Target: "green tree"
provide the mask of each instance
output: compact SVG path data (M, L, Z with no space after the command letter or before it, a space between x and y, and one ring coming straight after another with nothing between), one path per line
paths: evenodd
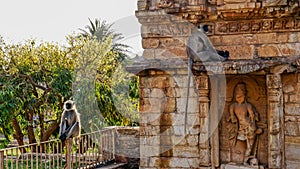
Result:
M29 40L24 43L7 45L1 40L0 47L0 96L0 129L8 141L12 137L17 140L19 145L23 145L24 136L27 135L30 143L34 143L38 141L45 141L49 139L59 126L62 109L64 101L71 97L72 93L72 83L76 60L76 56L72 50L81 46L74 46L67 48L62 48L56 44L45 42L37 44L35 40Z
M112 41L110 51L99 61L99 65L95 81L96 93L99 108L107 125L137 125L138 115L137 111L138 107L138 86L137 77L130 74L125 71L124 66L132 61L128 56L128 52L129 46L121 43L120 42L123 38L121 34L115 32L112 28L112 24L107 24L106 21L102 21L99 19L95 19L94 23L90 18L89 21L90 25L86 25L86 30L80 29L82 31L80 35L86 37L94 38L100 42L102 42L111 37Z
M0 36L0 130L5 136L8 142L12 138L16 139L19 145L23 145L25 136L29 137L29 143L34 143L38 141L45 141L52 137L56 138L55 132L59 126L63 103L72 96L78 102L77 105L85 126L85 128L95 130L107 125L136 125L137 112L136 112L138 95L137 78L125 72L122 63L129 62L125 56L120 57L120 50L125 52L126 49L114 50L123 45L114 46L115 37L120 35L112 33L107 33L101 41L95 36L68 36L68 45L64 46L60 46L54 43L44 42L37 43L35 40L29 40L24 43L14 44L5 44ZM120 89L128 88L129 93L125 94ZM125 111L125 114L120 113L120 110Z

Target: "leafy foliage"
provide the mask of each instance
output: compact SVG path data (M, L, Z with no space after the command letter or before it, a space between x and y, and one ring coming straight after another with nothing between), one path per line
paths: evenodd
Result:
M124 67L131 62L127 55L129 46L125 45L118 42L124 38L120 35L122 34L117 33L112 30L112 24L108 24L104 21L97 19L93 22L89 18L90 25L86 25L86 30L80 29L82 31L81 35L85 37L93 38L101 43L102 42L110 38L112 42L111 47L109 52L101 58L98 67L95 82L96 94L99 108L103 118L106 123L101 125L137 125L138 117L137 108L138 110L138 97L139 99L138 84L137 77L132 75L125 71ZM95 118L94 121L103 121L103 119L99 118Z
M1 129L7 139L9 139L14 130L14 138L20 141L19 144L23 144L23 138L24 134L28 135L30 143L36 142L36 135L38 139L43 141L48 140L59 124L60 110L65 99L71 96L72 77L75 66L75 62L64 49L61 49L58 45L45 42L38 44L33 40L27 40L24 44L8 45L2 43L1 47L0 62L2 66L0 69L0 80L1 88L0 95Z
M78 36L71 35L67 37L68 45L64 46L60 46L54 43L44 42L37 43L35 40L29 40L24 43L14 44L7 44L0 38L0 132L5 135L6 141L1 141L2 146L7 144L9 140L13 138L17 140L20 146L24 144L24 136L28 137L30 143L34 143L38 140L45 141L52 137L57 137L57 129L59 125L63 104L66 100L72 97L76 102L85 131L98 130L104 126L113 125L137 125L138 115L137 111L138 105L138 91L137 78L124 70L124 64L129 62L126 53L127 46L115 42L122 37L110 29L111 25L108 25L104 22L97 21L94 25L92 24L89 31L94 33L90 35Z

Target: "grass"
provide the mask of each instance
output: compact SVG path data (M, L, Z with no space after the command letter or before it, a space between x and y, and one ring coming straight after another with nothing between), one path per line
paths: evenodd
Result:
M37 169L35 168L42 169L60 169L64 167L65 162L61 161L62 160L56 161L58 160L41 161L43 162L39 161L37 162L36 160L30 161L31 160L25 161L20 161L16 162L15 160L8 160L7 163L5 161L4 168L5 169Z

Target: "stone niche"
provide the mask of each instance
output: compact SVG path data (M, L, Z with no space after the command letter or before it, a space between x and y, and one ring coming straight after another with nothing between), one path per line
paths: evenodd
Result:
M186 169L190 168L209 169L240 169L257 168L282 169L299 168L300 164L300 110L300 58L300 15L299 0L278 0L274 1L258 0L182 0L139 0L136 15L141 25L142 45L144 49L143 56L127 69L140 77L140 169L166 168ZM205 27L205 45L210 44L215 49L229 52L229 57L221 61L201 60L189 60L190 54L187 48L190 38L198 27ZM237 98L247 99L246 106L242 106L233 102L234 100L239 103ZM251 151L250 156L247 155L247 145L256 149ZM235 118L231 116L232 112L241 112L235 114L239 123L234 123ZM250 112L248 120L243 117L245 111ZM207 59L212 55L216 56L214 52L205 55ZM197 43L196 47L203 45ZM249 130L244 128L249 125Z
M221 163L228 163L232 162L237 163L243 163L245 151L246 151L246 141L242 141L228 138L231 136L229 129L234 125L227 121L230 117L229 109L229 105L233 103L234 97L233 99L234 88L237 84L242 82L246 84L247 92L247 102L251 104L255 107L256 112L258 116L257 127L262 129L263 133L256 138L255 143L257 147L253 147L257 150L255 153L260 164L267 166L268 162L268 144L268 121L267 106L266 85L265 76L261 75L238 75L240 76L232 75L228 75L226 78L227 85L226 96L226 102L225 106L219 126L220 138L220 159Z

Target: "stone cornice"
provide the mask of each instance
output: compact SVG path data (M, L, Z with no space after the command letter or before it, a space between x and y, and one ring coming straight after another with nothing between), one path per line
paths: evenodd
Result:
M300 31L300 18L298 17L284 17L286 18L262 19L258 20L256 19L248 20L226 21L219 21L208 23L210 30L209 29L209 34L214 34L218 35L223 34L229 35L227 34L252 34L257 33L278 32L283 32Z
M263 60L265 59L243 60L229 60L222 62L201 62L193 63L192 67L193 73L209 72L213 74L244 74L255 73L262 74L273 73L274 69L278 69L280 66L281 72L287 71L285 72L300 72L300 65L299 58L277 58L275 59L271 59ZM173 59L161 60L154 59L152 60L142 60L137 62L130 66L127 66L127 71L137 74L146 70L150 70L154 69L166 71L174 71L177 69L188 69L187 61L177 59Z
M242 34L250 34L276 32L300 32L300 17L286 17L284 18L262 19L258 20L256 19L248 20L226 21L220 21L202 22L198 24L208 25L208 30L207 35L219 35ZM187 22L188 21L183 21L177 22L175 17L161 16L156 15L152 17L143 18L144 23L142 26L142 37L163 37L168 36L173 37L180 36L184 36L188 37L193 29L197 26ZM166 20L159 23L152 22L156 17L159 21L159 19Z
M299 16L300 11L299 4L299 0L293 0L295 1L287 0L248 0L244 1L238 0L201 0L197 1L189 0L153 0L149 1L145 0L138 0L138 11L136 12L137 16L142 24L149 22L152 23L156 21L151 18L154 13L167 14L173 14L179 17L188 22L196 24L203 22L230 21L247 20L251 20L255 19L258 20L263 19L282 18ZM145 23L143 17L149 17Z

